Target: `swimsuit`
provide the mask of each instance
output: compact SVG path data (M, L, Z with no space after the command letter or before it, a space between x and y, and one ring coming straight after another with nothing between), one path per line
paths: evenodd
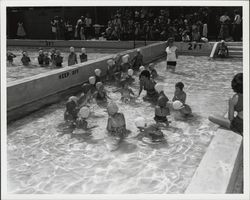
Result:
M243 119L241 118L237 115L238 116L234 117L232 121L231 120L230 129L233 131L239 133L242 135L243 135ZM238 94L238 101L234 108L235 111L238 112L238 113L243 111L243 96L242 94Z

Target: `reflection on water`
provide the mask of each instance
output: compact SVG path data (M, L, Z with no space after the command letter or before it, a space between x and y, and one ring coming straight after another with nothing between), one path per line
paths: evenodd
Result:
M14 66L8 65L7 66L7 82L13 81L19 79L35 75L46 72L49 70L53 70L53 68L49 67L40 67L37 60L39 48L21 47L8 47L7 51L10 51L17 56L14 60ZM116 53L117 53L118 50L105 49L105 51L100 49L99 48L97 53L96 50L92 49L87 49L88 60L93 60ZM63 67L67 66L68 62L69 48L61 48L60 46L61 55L64 58L62 63ZM31 60L31 64L28 66L23 66L21 62L22 55L22 51L26 50ZM80 50L79 48L75 48L75 51L77 55L78 63L80 63L79 55L81 51ZM51 48L45 48L47 47L43 48L44 51L50 52Z
M107 113L104 108L96 105L91 106L91 114L88 120L90 130L74 133L73 129L63 122L64 102L46 108L13 123L8 126L8 192L13 193L116 193L183 193L188 185L206 150L217 127L207 120L208 115L224 113L226 109L228 97L232 95L230 87L230 81L234 74L242 71L242 62L238 61L210 61L205 57L196 57L194 62L194 57L180 56L175 75L165 72L165 61L156 62L156 68L160 75L159 81L165 83L165 92L170 99L173 98L174 86L177 81L182 81L185 85L187 96L187 102L193 109L194 117L187 120L175 119L175 112L168 118L171 122L169 129L163 130L166 141L162 143L153 143L149 141L137 138L138 132L134 124L134 119L138 116L144 116L149 122L153 122L154 110L151 104L142 101L142 95L135 104L125 104L119 101L121 95L109 92L110 97L117 102L126 119L127 127L131 132L126 140L122 142L116 152L108 149L109 141L105 133L107 118ZM133 89L138 93L138 79ZM107 86L107 91L112 91L115 86Z

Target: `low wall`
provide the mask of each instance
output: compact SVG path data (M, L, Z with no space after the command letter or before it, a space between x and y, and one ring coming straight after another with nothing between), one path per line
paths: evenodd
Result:
M63 94L71 92L79 92L81 84L88 81L89 76L94 75L94 70L98 68L102 70L103 77L106 73L107 67L107 60L114 56L112 55L104 57L83 63L78 64L73 66L55 70L19 80L11 82L7 84L7 118L8 122L19 118L26 115L31 112L40 109L42 106L57 102ZM144 63L148 63L158 59L165 55L166 42L161 42L141 48L141 52L144 57ZM126 51L122 52L121 51L121 55L125 54L129 54L132 59L136 53L135 49Z
M208 148L199 165L190 183L185 192L187 194L203 193L204 194L219 194L232 193L234 188L236 178L240 163L243 158L243 154L242 143L243 141L241 136L231 131L220 129L218 129Z
M7 46L19 46L46 47L68 47L73 46L78 48L82 47L89 48L114 49L132 49L136 47L140 47L145 46L145 41L103 41L99 40L95 41L71 40L70 41L58 40L22 40L8 39L7 42ZM178 48L179 53L183 55L204 56L209 56L214 44L214 42L209 43L183 42L175 42L175 44ZM153 41L146 41L147 46L148 45L156 43L160 43L159 42Z
M63 40L24 40L12 39L8 39L7 42L7 46L21 46L30 47L28 46L35 47L68 47L73 46L79 48L83 47L88 48L99 48L106 49L104 48L111 49L132 49L139 46L145 46L145 41L113 41L91 40L87 41L81 40L71 40L67 41ZM146 45L152 44L158 42L152 41L148 41L147 40Z

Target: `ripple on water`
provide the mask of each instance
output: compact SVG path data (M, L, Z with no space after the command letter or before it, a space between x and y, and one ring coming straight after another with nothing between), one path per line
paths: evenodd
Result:
M230 82L234 73L242 71L242 62L236 64L229 62L225 65L220 61L209 62L206 57L197 57L195 63L192 57L179 56L177 73L173 74L165 72L165 61L158 62L156 68L160 75L159 82L164 82L166 95L171 99L173 95L175 83L181 80L184 84L188 95L187 102L193 109L194 117L190 119L175 119L175 113L170 114L171 127L163 131L167 143L154 144L134 138L138 133L133 120L138 116L144 116L149 124L153 123L154 107L147 102L143 102L141 96L138 102L124 105L120 100L120 94L115 93L110 95L118 104L121 112L125 113L127 127L131 132L129 136L116 151L111 152L106 146L107 141L105 132L107 120L107 113L105 109L96 105L91 107L92 112L89 120L89 125L94 126L89 135L72 134L72 130L67 127L63 120L64 102L59 103L37 112L13 123L8 126L8 191L12 193L97 193L127 193L131 194L142 193L183 193L190 181L206 150L217 127L207 121L208 114L214 114L225 111L227 98L231 95ZM138 79L132 88L135 92L139 88ZM110 85L107 89L110 93L115 87Z

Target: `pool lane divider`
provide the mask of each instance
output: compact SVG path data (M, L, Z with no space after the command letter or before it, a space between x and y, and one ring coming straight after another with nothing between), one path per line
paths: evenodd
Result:
M102 76L106 76L107 66L107 60L113 57L115 55L109 55L95 60L91 60L84 63L80 63L69 67L65 67L60 69L57 69L33 76L14 81L7 83L7 123L20 118L40 109L45 106L64 100L67 95L72 95L77 93L81 91L81 85L86 82L87 82L89 77L94 75L94 70L98 68L102 70ZM159 42L141 48L141 52L144 57L144 63L147 63L155 61L165 56L166 42ZM129 54L132 59L136 53L136 49L120 52L120 55Z
M243 149L242 144L243 140L241 136L229 130L226 130L219 128L216 132L202 159L185 192L185 194L221 194L232 193L234 189L240 165L243 161Z

